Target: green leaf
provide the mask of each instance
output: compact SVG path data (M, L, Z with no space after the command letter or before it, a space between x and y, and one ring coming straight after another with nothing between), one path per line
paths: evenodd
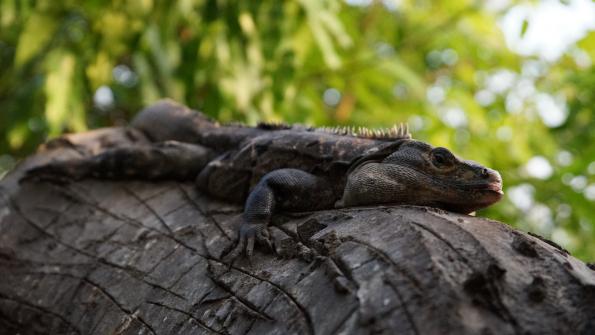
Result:
M25 25L23 32L20 34L15 59L15 65L19 67L23 66L42 51L51 40L55 32L58 25L54 18L47 14L38 12L34 12L28 19Z
M426 85L421 77L413 69L408 66L397 57L393 57L389 60L383 61L379 63L378 67L382 70L388 75L393 75L395 79L399 79L405 83L411 90L414 95L419 98L424 96L426 88Z
M46 102L45 107L45 114L50 136L57 136L66 130L75 131L82 131L86 129L85 116L84 109L79 96L75 85L76 65L77 60L74 54L61 49L57 49L48 55L46 60L47 76L45 87Z
M351 44L351 40L345 34L340 22L332 17L334 14L329 12L329 9L322 6L320 2L309 0L301 0L301 3L305 10L308 24L310 28L312 35L320 50L327 66L332 69L336 69L340 67L342 63L341 59L336 50L332 36L333 35L339 40L339 44L343 46L347 46Z
M16 18L16 1L1 1L0 4L0 26L3 28L7 27L12 24L13 24Z
M25 142L28 134L28 129L26 123L21 123L13 126L10 130L7 135L10 147L15 150L21 148Z
M595 60L595 31L591 31L589 34L580 41L579 41L577 45L588 53L592 60Z

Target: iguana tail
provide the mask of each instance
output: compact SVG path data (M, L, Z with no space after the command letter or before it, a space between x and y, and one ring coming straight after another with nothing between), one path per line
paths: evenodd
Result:
M202 113L191 109L170 99L163 99L141 111L131 122L131 126L141 131L153 142L176 141L203 145L217 152L221 152L235 148L246 139L258 136L265 132L280 129L267 127L249 127L237 124L221 124Z
M141 131L153 142L162 142L172 140L190 143L200 143L201 134L215 127L216 123L205 115L189 108L170 99L163 99L154 104L143 109L137 115L131 122L131 126Z

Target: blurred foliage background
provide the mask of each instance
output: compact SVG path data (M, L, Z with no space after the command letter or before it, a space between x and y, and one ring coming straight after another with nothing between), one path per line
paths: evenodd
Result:
M460 155L480 162L501 171L505 182L506 199L481 214L552 239L585 260L595 261L595 139L593 111L595 104L595 5L590 1L500 1L316 0L282 1L182 0L174 2L151 0L64 1L0 0L0 176L49 137L68 132L126 123L140 108L162 97L171 97L222 121L238 120L253 124L259 120L296 122L314 125L350 124L377 127L408 121L415 138L451 148ZM553 36L567 30L572 35Z

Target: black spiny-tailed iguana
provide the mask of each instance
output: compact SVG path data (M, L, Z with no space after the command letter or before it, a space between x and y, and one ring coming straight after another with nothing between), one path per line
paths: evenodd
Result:
M233 125L222 126L200 113L168 100L164 100L143 110L131 123L132 128L143 133L153 143L112 148L91 157L50 163L30 170L26 178L43 178L57 175L74 179L90 176L99 178L188 179L196 178L197 187L210 195L230 201L245 203L243 222L240 227L238 244L235 251L252 254L255 240L270 245L267 227L273 213L280 211L305 211L374 204L404 204L430 206L461 213L469 213L488 206L500 200L503 194L501 178L498 172L473 162L459 159L446 149L412 139L405 127L396 127L389 131L362 131L317 129L295 126L261 124L256 127Z

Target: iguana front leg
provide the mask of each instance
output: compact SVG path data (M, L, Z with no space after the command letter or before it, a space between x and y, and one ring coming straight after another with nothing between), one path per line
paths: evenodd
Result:
M245 251L247 256L251 256L253 252L255 241L271 246L267 228L273 214L279 211L291 211L318 210L332 207L337 198L327 180L301 170L293 169L279 169L266 174L257 184L247 198L245 205L242 224L239 229L239 238L237 246L230 254L231 258L235 258Z

